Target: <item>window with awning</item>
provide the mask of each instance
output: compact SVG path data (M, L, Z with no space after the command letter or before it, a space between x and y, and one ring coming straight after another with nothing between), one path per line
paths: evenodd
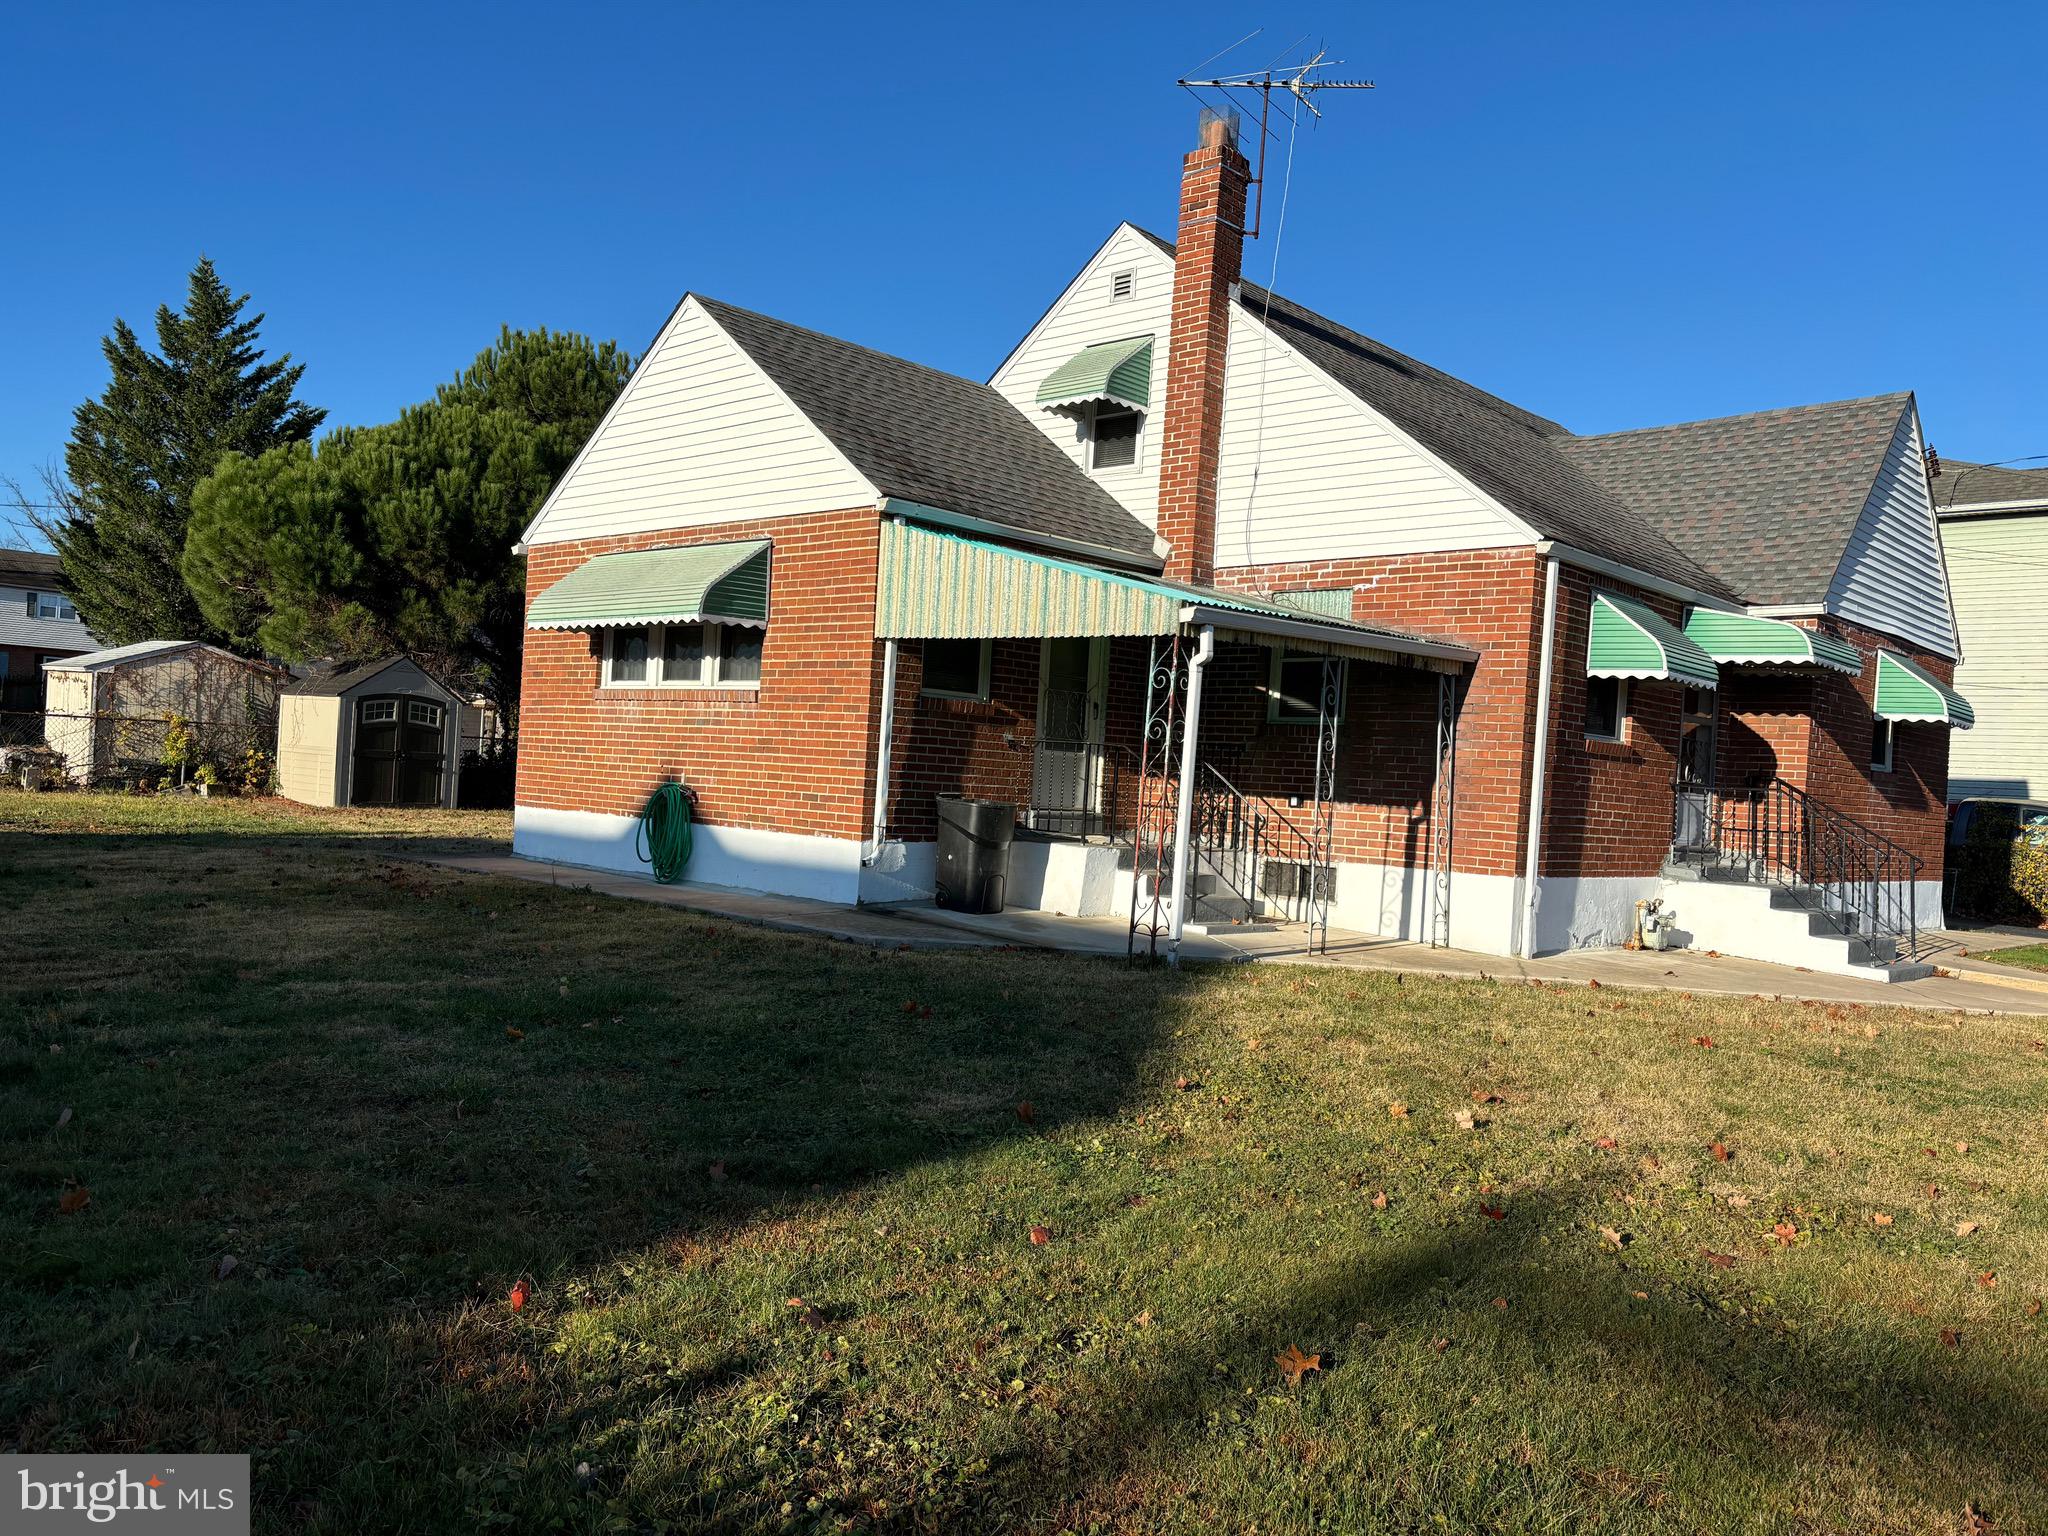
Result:
M1974 710L1965 698L1916 663L1888 651L1878 651L1874 715L1877 719L1894 722L1919 722L1943 724L1966 730L1974 724Z
M1783 621L1730 612L1696 608L1688 617L1683 632L1718 664L1739 666L1814 665L1860 677L1864 667L1863 655L1850 645L1831 636Z
M1718 669L1713 658L1687 635L1642 603L1610 593L1598 593L1594 597L1590 619L1586 675L1591 678L1673 681L1710 690L1718 686Z
M535 598L525 620L529 629L594 629L617 626L702 623L764 627L768 618L770 541L748 540L615 553L593 557Z

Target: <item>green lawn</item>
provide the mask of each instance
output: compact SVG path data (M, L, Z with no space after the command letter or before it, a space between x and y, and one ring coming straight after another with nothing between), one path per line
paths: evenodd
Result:
M2044 970L2048 970L2048 943L2043 943L1996 949L1973 951L1977 958L1988 960L2001 964Z
M14 956L0 977L0 1449L251 1451L260 1531L572 1530L1962 1532L1972 1504L2005 1533L2048 1532L2048 1066L2038 1022L1262 967L1171 973L1034 953L873 953L535 885L447 876L381 856L382 837L503 838L504 818L313 813L280 806L0 795L0 895ZM1273 1357L1292 1348L1322 1359L1290 1387Z

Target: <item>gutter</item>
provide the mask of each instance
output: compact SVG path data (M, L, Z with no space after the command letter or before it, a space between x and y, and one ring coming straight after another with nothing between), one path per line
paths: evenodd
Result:
M1716 596L1682 584L1653 576L1615 561L1604 558L1554 540L1543 539L1534 546L1539 556L1688 603L1692 606L1740 614L1747 611L1741 603L1731 598Z
M1537 903L1537 887L1544 820L1559 579L1560 561L1555 555L1547 561L1534 734L1534 755L1530 784L1528 820L1525 847L1522 904L1517 950L1522 959L1534 958L1533 926Z
M876 503L876 510L884 516L957 529L974 534L1061 550L1100 562L1138 569L1148 575L1157 576L1164 563L1156 556L1141 556L1131 551L1032 530L1024 529L891 497L884 497Z
M1217 606L1197 604L1182 608L1182 624L1219 627L1319 643L1338 643L1472 665L1477 663L1480 653L1468 647L1366 630L1359 630Z

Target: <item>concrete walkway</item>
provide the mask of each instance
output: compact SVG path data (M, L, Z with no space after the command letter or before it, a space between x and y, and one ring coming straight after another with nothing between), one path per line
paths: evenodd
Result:
M1192 962L1309 964L1460 978L1600 984L1604 987L1677 990L1699 995L1752 996L1955 1011L2048 1015L2048 973L2028 973L1953 951L1984 940L1982 935L1954 934L1934 962L1953 973L1896 985L1823 974L1755 961L1684 951L1657 953L1605 949L1580 951L1522 961L1332 929L1325 953L1305 954L1299 928L1275 928L1185 937L1181 955ZM662 886L647 876L629 876L547 863L507 854L421 854L420 861L442 868L666 905L773 929L891 949L921 950L1039 948L1120 958L1126 955L1128 924L1123 917L1073 918L1025 911L982 916L942 911L928 904L851 908L823 902L686 883Z

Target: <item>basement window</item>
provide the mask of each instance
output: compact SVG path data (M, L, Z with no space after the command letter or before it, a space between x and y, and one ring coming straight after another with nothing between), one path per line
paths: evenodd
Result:
M1089 461L1092 470L1133 467L1137 462L1142 413L1124 407L1098 406L1092 415L1089 430Z
M1888 719L1873 719L1869 760L1871 771L1879 773L1890 773L1894 768L1894 722Z
M760 682L763 632L754 626L711 623L691 623L651 626L618 626L607 629L603 681L606 686L685 688L757 688Z
M1626 703L1626 685L1623 680L1611 677L1587 678L1585 708L1584 734L1589 741L1620 742L1623 738Z
M987 639L932 639L923 642L922 696L983 701L990 698L991 641Z

